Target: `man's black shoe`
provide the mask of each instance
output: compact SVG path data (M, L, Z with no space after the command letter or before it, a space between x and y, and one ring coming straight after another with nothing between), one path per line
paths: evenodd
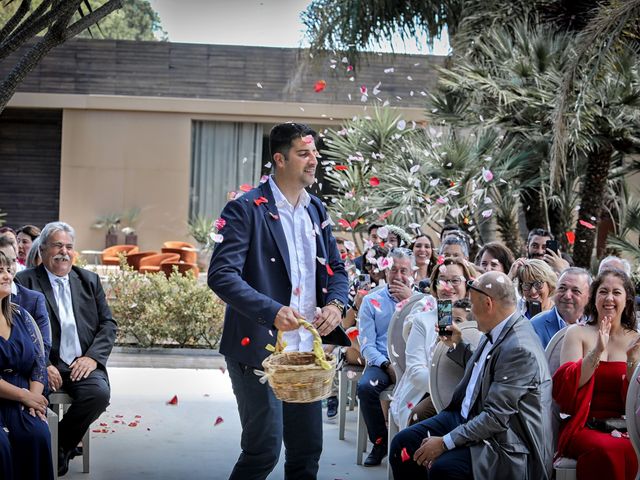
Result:
M373 447L370 453L367 457L364 462L364 466L369 467L373 466L377 466L381 464L382 460L387 454L387 445L385 444L373 445Z
M83 447L79 446L76 446L75 448L71 450L69 458L72 459L78 456L82 456L83 454Z
M327 417L331 419L332 418L336 417L338 411L338 407L339 403L338 399L336 396L332 396L327 399Z
M58 454L58 477L64 476L68 472L69 466L69 462L71 458L72 452L75 450L66 451L60 448Z

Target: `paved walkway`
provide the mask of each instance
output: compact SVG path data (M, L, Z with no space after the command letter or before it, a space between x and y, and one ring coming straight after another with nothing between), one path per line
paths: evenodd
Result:
M113 354L109 369L112 388L111 406L93 426L92 430L105 429L108 433L91 433L91 474L81 474L81 457L70 462L70 472L63 478L70 480L119 480L123 479L150 480L188 479L193 480L214 480L227 478L239 453L240 424L228 374L219 369L159 368L142 368L120 367L114 365L128 363L121 355ZM343 442L338 439L337 422L324 424L324 450L321 460L319 479L362 479L381 480L386 478L386 460L380 467L368 468L355 465L355 426L356 412L348 412L346 438ZM283 479L283 459L281 454L281 460L269 480ZM166 404L175 394L178 398L177 406ZM219 355L211 364L221 362ZM160 363L169 361L165 357ZM187 361L183 358L177 364Z

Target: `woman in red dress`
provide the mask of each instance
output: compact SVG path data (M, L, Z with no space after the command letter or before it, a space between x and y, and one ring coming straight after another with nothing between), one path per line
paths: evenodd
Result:
M573 325L567 330L561 354L561 366L553 377L553 396L562 413L571 415L562 426L558 446L558 455L577 459L577 479L635 479L638 467L636 455L629 439L614 432L610 433L589 427L595 419L621 418L624 414L628 383L640 358L640 336L636 330L634 295L633 285L624 272L617 270L608 270L601 273L591 285L589 302L585 310L590 319L586 325Z

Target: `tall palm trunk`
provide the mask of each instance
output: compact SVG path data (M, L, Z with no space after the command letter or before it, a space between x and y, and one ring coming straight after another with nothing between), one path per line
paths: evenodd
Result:
M596 235L597 222L600 216L607 179L609 172L613 150L611 144L598 145L589 155L587 161L587 168L583 184L581 195L580 210L576 226L573 256L576 267L590 268L591 261Z

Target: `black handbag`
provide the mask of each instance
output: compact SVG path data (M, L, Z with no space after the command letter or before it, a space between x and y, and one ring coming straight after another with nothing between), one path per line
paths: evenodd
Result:
M594 418L588 419L586 423L586 427L595 430L607 433L610 433L616 430L622 433L627 432L627 428L626 419L619 417L615 418L611 418L601 419Z

